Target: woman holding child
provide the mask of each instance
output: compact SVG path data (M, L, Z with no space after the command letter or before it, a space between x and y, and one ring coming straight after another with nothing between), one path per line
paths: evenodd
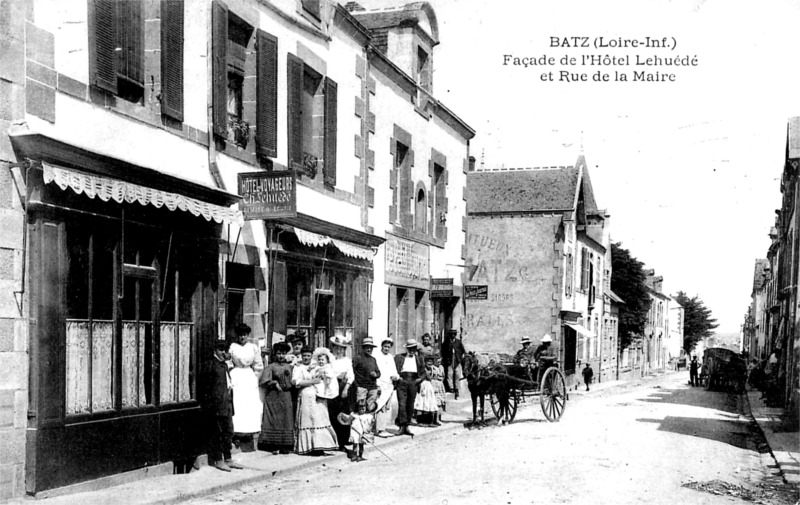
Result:
M304 347L301 351L301 364L293 368L293 384L300 389L298 401L298 407L295 422L297 437L294 447L297 454L323 455L325 450L335 450L338 446L336 435L330 422L328 410L328 397L334 393L338 396L338 386L331 368L332 355L326 348L319 348L312 353L311 347ZM312 358L316 358L316 363L312 363Z

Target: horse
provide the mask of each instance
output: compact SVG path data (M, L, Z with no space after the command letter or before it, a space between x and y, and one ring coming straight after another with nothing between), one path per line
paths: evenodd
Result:
M474 350L465 354L462 368L464 377L467 381L471 397L473 414L472 425L485 426L484 413L485 395L490 394L496 394L501 401L506 400L509 393L508 386L505 379L507 376L505 367L492 361L488 365L482 366ZM478 414L480 414L480 423L478 423Z

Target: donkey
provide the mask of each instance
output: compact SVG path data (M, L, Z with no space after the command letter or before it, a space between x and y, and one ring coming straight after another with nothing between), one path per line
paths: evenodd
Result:
M473 414L472 425L485 426L484 412L485 396L489 394L496 394L501 401L506 400L509 394L508 385L504 379L506 372L505 367L491 361L487 366L480 365L476 352L470 351L464 356L463 369L463 374L467 382L471 397ZM478 423L478 413L481 417Z

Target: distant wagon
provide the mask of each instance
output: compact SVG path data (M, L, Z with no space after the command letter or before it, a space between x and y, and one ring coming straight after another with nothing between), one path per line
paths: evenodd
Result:
M708 390L729 390L737 392L744 391L747 374L747 366L745 358L735 351L725 348L717 347L704 350L700 379L701 383Z

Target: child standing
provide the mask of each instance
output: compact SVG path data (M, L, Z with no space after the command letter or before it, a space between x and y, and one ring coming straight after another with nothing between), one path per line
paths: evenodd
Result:
M418 425L429 427L438 425L438 407L434 387L430 379L432 370L434 365L434 358L432 354L425 357L426 379L420 383L414 406L415 411L417 411L417 419Z
M366 400L359 400L357 405L358 407L358 414L350 414L351 423L350 438L350 442L353 446L352 454L350 457L351 461L356 462L364 461L363 454L364 446L366 442L372 443L374 439L373 434L375 423L375 416L374 411L367 413Z
M446 411L446 391L444 383L444 369L442 365L442 360L440 355L434 355L434 365L430 368L429 375L434 390L437 406L440 411ZM439 415L438 412L434 419L433 424L437 426L442 425L439 421Z
M212 466L220 470L228 472L232 469L241 469L244 467L231 459L231 450L233 431L233 406L231 392L231 382L229 371L231 365L229 361L228 344L224 341L216 341L214 348L214 353L208 371L208 387L204 405L209 415L209 442Z

